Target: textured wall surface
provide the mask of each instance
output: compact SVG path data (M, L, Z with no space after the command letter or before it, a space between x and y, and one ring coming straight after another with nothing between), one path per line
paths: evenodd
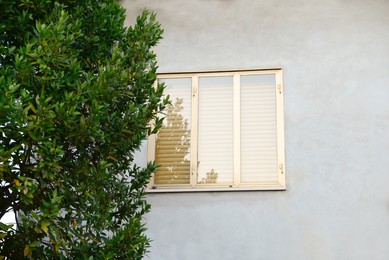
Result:
M164 39L156 50L161 72L282 67L284 72L286 161L287 191L269 192L219 192L160 194L149 194L152 211L147 217L148 234L153 241L149 259L156 260L270 259L389 259L389 14L389 1L385 0L272 0L188 0L184 1L174 0L155 1L145 0L124 0L123 5L127 8L128 24L134 24L136 15L145 7L157 12L157 17L165 29ZM145 154L139 153L140 162Z

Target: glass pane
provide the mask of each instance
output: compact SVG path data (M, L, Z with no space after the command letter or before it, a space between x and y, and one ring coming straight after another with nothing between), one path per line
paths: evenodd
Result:
M277 156L276 115L276 96L275 75L270 74L266 75L255 75L241 76L241 183L272 182L277 181Z
M198 170L197 183L233 183L233 77L201 77L199 80L199 106L198 145Z
M156 172L154 182L156 184L190 184L190 140L191 118L191 78L179 78L177 79L164 79L159 81L166 83L165 95L170 95L171 105L168 106L165 112L166 113L163 127L160 130L156 137L156 155L155 159L158 165L160 166Z

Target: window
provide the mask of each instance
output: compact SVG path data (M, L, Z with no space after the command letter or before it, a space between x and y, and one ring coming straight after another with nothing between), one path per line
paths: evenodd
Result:
M159 167L152 178L149 191L185 191L208 190L238 190L285 189L284 137L283 122L283 96L282 73L281 69L263 70L164 74L160 74L158 80L166 84L165 94L170 95L171 103L166 110L164 125L158 134L149 137L148 156L149 161L155 160Z

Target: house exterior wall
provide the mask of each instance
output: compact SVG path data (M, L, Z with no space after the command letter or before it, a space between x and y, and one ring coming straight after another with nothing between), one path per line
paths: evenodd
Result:
M236 0L166 0L162 1L140 0L126 0L122 3L127 10L128 24L133 24L138 13L146 7L157 13L157 18L165 29L164 39L157 48L160 72L220 70L282 67L284 75L286 169L287 191L224 192L148 194L153 209L146 217L149 237L153 240L149 260L198 259L389 259L389 16L389 0L298 0L294 1ZM145 162L146 153L146 149L137 155L139 162Z

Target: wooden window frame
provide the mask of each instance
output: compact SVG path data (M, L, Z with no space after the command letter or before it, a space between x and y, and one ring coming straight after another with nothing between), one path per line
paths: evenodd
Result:
M275 68L273 69L262 69L244 70L222 71L188 72L170 73L162 73L158 74L158 79L192 78L192 97L191 120L191 150L190 154L191 158L190 163L190 184L172 184L154 185L154 175L153 174L146 192L152 193L165 192L187 192L210 191L234 191L257 190L286 190L285 169L284 124L284 93L282 68ZM260 75L262 74L275 74L275 80L276 105L277 141L278 181L274 183L240 183L240 92L240 76L251 75ZM197 184L197 166L198 126L198 81L199 77L215 77L217 76L232 76L234 84L234 102L233 106L234 124L234 184L228 185L215 183L207 184ZM155 161L155 153L156 135L151 135L148 140L148 161Z

